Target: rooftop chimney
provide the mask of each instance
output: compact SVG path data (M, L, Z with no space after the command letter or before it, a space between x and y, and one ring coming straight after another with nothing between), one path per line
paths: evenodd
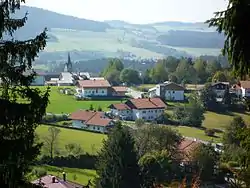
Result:
M52 176L52 183L55 183L56 178L54 177L56 176Z
M63 172L63 181L67 182L66 181L66 174L67 173Z

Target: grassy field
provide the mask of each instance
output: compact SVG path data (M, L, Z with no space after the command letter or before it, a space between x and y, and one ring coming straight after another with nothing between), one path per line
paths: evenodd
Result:
M67 167L62 168L51 166L40 166L43 168L47 171L47 174L53 175L60 178L63 178L62 175L63 172L65 172L67 176L67 180L77 183L81 184L82 185L86 185L88 182L88 180L94 180L96 176L96 174L95 170L83 169L69 168L65 168ZM37 178L31 177L31 179L35 180Z
M106 57L113 57L121 55L118 51L121 50L125 52L129 52L137 57L146 58L163 57L167 55L167 54L171 55L173 48L180 52L178 53L183 55L183 51L192 55L219 55L219 49L213 49L191 48L180 48L164 45L160 45L166 49L164 53L157 50L157 46L159 42L157 41L157 37L159 33L157 34L153 31L149 31L148 29L144 29L140 28L140 34L138 34L138 28L122 29L115 28L111 29L108 29L104 32L98 32L86 31L52 28L48 33L54 36L59 40L56 42L48 42L45 51L50 52L69 51L76 50L80 52L87 52L95 54L102 54ZM153 43L155 46L155 50L154 48L150 49L143 48L143 43L140 42L141 40L150 44ZM156 28L165 33L169 32L169 28ZM141 44L136 46L134 44L135 42Z
M73 96L62 94L58 92L58 87L56 86L52 87L51 88L50 96L49 98L50 102L47 108L47 112L50 113L71 113L80 109L87 109L90 107L91 103L96 110L99 106L105 111L108 110L108 106L111 104L115 103L119 103L121 102L120 100L114 101L79 101L75 100ZM37 87L39 88L42 90L43 90L47 87Z
M58 138L58 148L62 151L63 151L66 144L71 143L75 143L80 144L84 152L85 152L92 154L96 154L98 150L99 151L102 146L102 142L106 137L106 135L82 131L69 129L61 128L60 129L61 131ZM44 137L48 134L48 126L42 125L37 128L37 133L41 141L42 141Z

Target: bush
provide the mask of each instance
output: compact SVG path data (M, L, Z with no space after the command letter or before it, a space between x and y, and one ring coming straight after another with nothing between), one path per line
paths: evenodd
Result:
M205 132L206 135L212 137L214 137L216 132L214 129L206 129Z
M135 125L138 127L140 127L144 125L145 124L145 120L143 119L139 119L141 118L135 120Z
M239 167L239 166L238 162L232 161L230 161L227 163L229 167Z
M32 171L32 175L36 176L38 178L42 177L47 175L47 171L43 168L39 167L35 167Z
M47 115L42 118L42 122L51 123L53 122L66 121L68 120L68 116L65 114L58 115L52 114L48 114L50 115Z

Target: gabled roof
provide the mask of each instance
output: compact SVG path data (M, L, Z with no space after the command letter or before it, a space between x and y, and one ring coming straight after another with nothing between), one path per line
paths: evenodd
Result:
M229 85L231 83L227 82L217 82L210 84L213 86L220 84L225 85Z
M119 104L113 104L109 106L109 108L113 108L119 110L131 110L131 109L127 104L121 103Z
M167 82L169 83L165 83L165 86L166 90L182 91L186 90L185 89L185 88L177 84L172 82Z
M246 89L250 89L250 81L240 81L238 85L243 88Z
M73 188L80 187L84 186L82 185L68 181L64 181L61 179L57 177L54 178L56 178L55 183L52 183L52 177L54 176L50 175L47 175L41 178L41 183L42 183L44 187L49 188ZM38 179L34 181L33 180L32 184L39 185L39 179Z
M113 88L115 92L127 92L128 88L124 86L115 86L111 87Z
M107 118L104 113L105 112L99 112L83 110L78 110L80 111L75 112L70 115L69 119L76 120L84 121L84 123L88 125L105 126L109 125L109 123L113 120L108 118Z
M126 104L132 108L141 109L162 109L166 108L166 104L159 98L141 98L137 99L131 99L126 102ZM133 106L133 107L130 106L130 102Z
M192 155L192 154L202 143L197 141L188 139L185 139L179 144L178 149L181 154L183 162L184 161L189 161L193 159L191 159Z
M79 86L85 88L107 88L111 87L110 83L106 80L79 80L78 83Z

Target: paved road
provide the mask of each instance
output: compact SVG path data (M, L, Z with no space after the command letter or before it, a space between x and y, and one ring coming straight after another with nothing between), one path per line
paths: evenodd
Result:
M145 92L143 92L137 91L133 89L129 88L128 87L127 95L131 96L136 99L137 98L141 98L143 93Z

